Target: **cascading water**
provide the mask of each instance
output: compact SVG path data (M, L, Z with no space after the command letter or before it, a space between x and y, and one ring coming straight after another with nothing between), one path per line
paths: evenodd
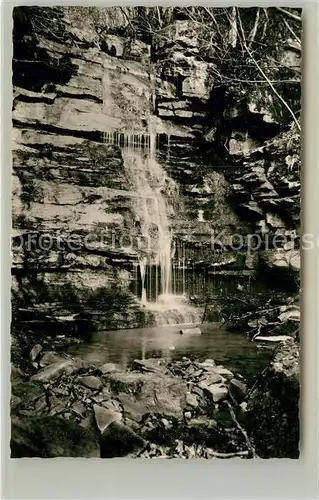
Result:
M162 167L156 162L155 155L156 135L151 133L151 128L149 135L141 135L110 133L105 133L104 140L108 143L113 142L121 148L126 173L135 195L133 199L133 207L135 215L140 227L142 237L139 260L140 273L142 284L142 302L146 302L146 271L148 267L150 279L153 266L155 268L156 278L156 298L160 295L166 296L172 294L172 277L171 238L168 215L169 209L163 193L164 189L169 196L177 193L176 185L166 174Z
M186 323L199 322L198 311L188 304L185 297L185 270L183 272L184 285L181 295L174 295L172 265L172 252L173 248L170 230L170 217L172 213L172 205L168 200L177 199L178 193L177 185L167 174L156 158L157 136L150 108L147 133L129 133L112 130L104 133L104 142L116 145L121 149L124 165L130 188L135 194L132 198L134 216L139 229L141 238L138 252L140 279L142 287L141 300L142 304L154 312L158 324ZM185 254L181 265L185 269ZM156 94L151 90L151 99ZM150 293L155 284L155 293ZM150 76L151 87L154 82ZM168 141L168 155L170 145Z

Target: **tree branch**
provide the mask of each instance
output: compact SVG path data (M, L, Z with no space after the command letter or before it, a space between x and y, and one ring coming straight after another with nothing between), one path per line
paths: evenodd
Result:
M276 7L277 9L278 10L286 15L291 18L297 21L302 22L302 18L299 16L295 14L280 7Z
M259 458L253 446L252 445L246 432L243 428L238 421L236 417L233 409L232 406L229 401L225 401L228 407L232 418L237 427L240 431L244 437L248 449L254 458Z
M257 31L259 20L260 12L260 8L258 8L256 15L256 17L253 29L252 29L249 39L250 37L249 45L248 43L249 48L251 48L253 43L254 42Z
M299 122L293 111L286 101L283 98L278 92L261 67L255 59L252 53L247 45L245 36L241 20L240 14L238 11L238 20L239 24L242 34L244 48L245 48L248 54L260 73L267 82L274 93L286 108L289 112L294 120L299 131L301 131L301 127Z
M301 41L289 24L286 20L287 19L283 19L283 20L285 24L288 29L300 46L300 48L298 47L298 51L299 49L301 50ZM297 49L297 47L294 46L295 49Z

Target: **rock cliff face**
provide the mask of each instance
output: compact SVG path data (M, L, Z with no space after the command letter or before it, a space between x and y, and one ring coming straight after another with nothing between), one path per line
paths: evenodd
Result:
M299 372L299 345L290 341L281 346L269 368L256 385L251 392L250 400L247 407L250 418L249 430L256 444L256 451L263 458L299 458L299 452Z
M86 309L96 328L132 327L152 323L152 316L139 306L132 292L136 277L136 250L122 241L139 233L134 208L136 189L124 164L123 153L129 134L132 141L139 141L142 149L155 135L157 161L177 186L179 195L172 200L170 223L175 240L189 244L193 261L199 261L197 249L210 242L212 230L225 230L226 239L236 231L245 237L252 231L257 232L264 243L265 235L283 234L293 240L299 227L299 160L298 134L293 127L282 126L271 114L273 106L257 111L255 95L236 106L224 87L214 81L216 66L212 49L203 49L196 22L179 18L166 29L163 36L151 43L114 34L114 26L97 41L90 34L70 27L72 41L58 42L43 35L38 35L36 44L26 36L16 48L13 70L14 95L13 118L13 307L26 320L20 305L27 299L31 309L41 312L43 321L51 317L73 315ZM268 253L260 261L267 267L299 269L298 254L287 257L288 246L273 255ZM116 296L119 301L105 313L105 297ZM205 262L212 265L217 259L214 249L209 248ZM119 243L110 240L112 231L123 236ZM286 57L296 65L296 58L286 51ZM167 196L167 185L162 192Z

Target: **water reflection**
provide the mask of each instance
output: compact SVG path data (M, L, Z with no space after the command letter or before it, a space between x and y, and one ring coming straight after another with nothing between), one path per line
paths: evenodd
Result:
M232 370L243 374L249 378L252 377L266 367L271 353L269 349L261 348L242 335L231 333L215 324L200 325L202 335L179 335L180 326L171 326L150 328L97 332L89 343L70 347L68 352L96 365L100 365L107 362L119 363L126 369L134 359L144 359L152 357L163 357L167 359L179 359L184 356L200 360L211 358Z

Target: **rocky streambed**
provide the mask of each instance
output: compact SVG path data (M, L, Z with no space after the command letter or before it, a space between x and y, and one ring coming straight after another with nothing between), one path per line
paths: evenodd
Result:
M29 360L24 369L12 367L12 420L11 457L55 457L59 456L112 458L117 457L162 458L246 458L284 456L295 458L298 454L298 355L299 351L296 343L292 339L284 344L286 350L284 355L281 347L270 366L252 383L211 359L201 361L191 360L185 357L179 360L170 360L162 358L135 359L127 369L116 363L92 364L75 357L45 349L39 344L34 345L29 354Z

